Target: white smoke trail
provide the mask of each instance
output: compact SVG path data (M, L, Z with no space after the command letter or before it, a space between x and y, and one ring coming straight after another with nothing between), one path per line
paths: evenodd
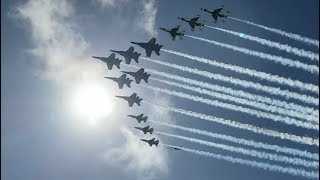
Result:
M180 150L187 152L188 152L207 157L209 157L221 160L229 161L229 162L241 164L246 165L253 167L271 171L285 173L290 174L296 176L301 176L307 178L312 178L316 179L320 176L318 172L311 171L307 171L303 169L298 169L290 167L285 167L277 165L273 165L268 163L260 162L251 160L247 160L239 158L235 158L231 156L229 156L218 154L202 151L181 147L170 145L165 144L161 144L167 147L182 149Z
M200 96L195 96L179 92L166 89L162 88L152 87L154 86L143 85L139 84L139 86L162 92L167 94L195 101L195 102L199 102L214 106L233 110L235 111L247 113L251 115L255 116L259 118L261 117L265 118L278 122L284 123L290 125L294 125L298 127L303 127L303 128L319 130L319 126L311 123L299 121L294 119L271 114L260 111L255 110L243 107L221 102L215 100L211 100L199 97Z
M214 27L206 25L205 25L206 27L218 30L224 32L240 37L244 39L247 39L270 47L277 48L278 50L282 50L287 52L290 53L297 55L297 56L309 58L309 59L319 61L319 54L308 51L294 47L292 47L288 45L282 44L261 38L238 32L225 29L221 28Z
M315 123L319 124L319 119L318 117L302 114L295 111L289 111L285 109L280 108L276 108L266 105L262 103L251 101L241 98L239 98L219 93L214 92L199 88L200 87L194 87L182 84L164 80L159 79L155 78L149 78L156 81L170 85L193 91L202 94L208 95L215 98L232 101L241 104L250 106L259 109L266 111L269 111L273 113L275 112L282 115L300 118L301 119L305 121L310 121L311 123Z
M276 63L278 63L284 66L293 67L315 74L319 74L319 68L315 65L310 65L306 64L286 58L279 56L277 56L260 52L245 48L240 47L233 45L228 44L219 42L212 40L207 39L190 35L186 35L184 36L188 37L206 42L219 46L226 48L231 49L235 51L241 52L245 54L258 57L264 59L272 61Z
M261 142L256 142L256 141L239 138L222 134L214 133L198 129L190 128L178 125L171 124L163 122L151 120L147 120L150 122L157 123L157 124L169 127L174 128L192 133L193 133L206 136L223 140L235 143L253 147L262 149L271 150L278 152L302 157L307 158L313 159L318 161L319 159L319 154L315 153L311 153L306 151L304 151L297 149L279 146L265 143Z
M157 131L154 131L154 133L162 135L164 135L176 138L181 139L199 144L217 148L222 149L224 150L251 156L263 159L269 159L267 160L282 162L290 164L297 165L314 168L318 168L319 166L317 161L313 161L301 159L302 158L293 158L281 155L264 152L256 151L257 150L246 149L239 147L232 146L221 144L216 143L188 137L171 134Z
M159 71L149 68L148 67L148 71L153 74L154 74L171 79L179 81L190 84L191 85L195 85L200 87L209 89L214 91L223 93L231 95L237 97L239 97L251 100L257 102L268 104L270 108L280 107L293 111L295 111L308 115L310 114L316 117L319 117L319 111L315 109L307 107L292 103L289 103L275 99L271 99L271 98L253 94L245 92L240 90L236 90L226 87L207 83L202 81L198 81L180 76ZM133 67L139 69L139 67L134 65L130 65L130 67Z
M254 23L249 21L239 19L232 17L228 17L231 19L246 23L263 29L268 31L273 32L292 39L297 40L304 43L316 45L318 48L319 46L319 41L317 40L311 39L307 37L302 37L301 35L290 33L277 29L268 27Z
M319 87L315 85L301 82L296 80L292 80L289 78L285 78L263 72L258 71L233 65L223 63L215 61L215 60L208 59L179 52L171 50L161 49L162 51L180 56L184 57L214 66L229 70L234 71L238 73L244 74L273 82L278 83L282 85L287 85L289 86L298 88L303 91L307 90L315 93L319 94Z
M167 110L171 111L185 115L192 117L198 118L200 119L218 123L223 124L228 126L246 130L256 133L278 138L285 139L296 143L312 145L319 146L319 139L315 139L308 137L303 137L291 134L285 133L280 132L263 128L258 127L251 125L242 123L235 121L225 119L203 114L172 107L160 105L144 101L143 102L143 103L167 109Z
M148 61L166 66L177 69L187 72L195 74L209 78L234 84L248 88L254 88L252 89L263 91L272 94L282 96L287 98L291 98L299 100L303 102L312 104L316 105L320 104L317 98L312 97L288 91L289 90L282 90L279 88L277 88L266 86L261 85L261 84L243 80L235 78L224 76L220 74L216 74L205 71L200 70L195 68L191 68L161 61L144 57L141 59L144 59Z

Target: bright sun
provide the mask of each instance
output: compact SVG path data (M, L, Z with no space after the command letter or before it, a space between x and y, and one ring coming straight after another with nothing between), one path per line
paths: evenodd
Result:
M83 115L86 119L89 125L93 126L97 124L98 120L108 116L112 111L113 107L113 102L112 104L111 99L106 89L96 84L92 84L94 85L85 85L80 87L74 95L74 100L73 100L76 111L79 115Z

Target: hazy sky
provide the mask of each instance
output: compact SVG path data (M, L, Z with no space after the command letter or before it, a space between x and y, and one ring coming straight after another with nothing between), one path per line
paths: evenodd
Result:
M199 1L139 0L94 0L88 1L46 0L10 1L1 1L1 88L1 147L2 178L6 180L33 179L75 179L79 180L126 179L217 179L221 180L234 179L304 179L301 177L275 172L169 149L160 146L151 148L138 139L155 137L164 143L241 158L285 166L302 167L248 156L169 137L155 134L146 136L131 127L143 125L125 115L145 113L151 119L261 142L305 150L315 153L319 152L318 147L301 144L257 134L251 132L174 113L158 107L144 104L140 107L127 108L127 103L114 97L114 95L129 95L136 91L145 101L179 108L291 134L319 138L318 131L288 125L252 115L188 100L172 96L134 85L129 89L119 90L117 84L102 77L107 76L121 76L119 69L107 70L104 64L90 56L110 56L109 49L126 50L131 46L130 41L147 42L152 37L157 37L157 43L163 44L164 48L219 61L313 84L318 85L319 76L298 69L287 67L262 59L186 37L181 40L172 41L168 33L158 30L159 27L171 28L179 24L186 34L205 38L296 60L304 63L318 65L318 62L313 61L212 29L206 28L192 32L187 24L177 19L177 17L190 18L198 14L209 25L244 33L318 53L318 48L231 19L215 24L209 14L202 12L200 8L217 8L223 4L233 17L253 22L319 40L319 2L315 0L305 1L300 0L264 1L249 0L245 1L215 1L203 0ZM208 65L160 51L160 57L153 54L151 58L263 84L319 98L318 94L303 92L296 89ZM145 61L141 58L138 66L166 72L214 84L286 101L283 97L271 95L260 91L202 77ZM249 149L253 148L212 138L184 132L148 122L157 131L171 133ZM210 99L214 98L150 80L150 85L204 97ZM121 70L132 71L136 69L121 65ZM144 50L135 45L135 50L145 55ZM300 101L289 99L288 102L306 105ZM151 77L159 77L151 73ZM231 102L215 99L224 102Z

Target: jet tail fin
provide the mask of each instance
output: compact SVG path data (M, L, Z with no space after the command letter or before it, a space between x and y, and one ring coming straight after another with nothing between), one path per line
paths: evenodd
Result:
M135 62L139 63L138 58L139 60L139 56L142 54L140 53L134 52L133 54L133 58L135 61Z
M156 146L158 146L159 142L159 140L156 140L155 143Z
M152 134L154 130L153 128L150 128L150 134Z
M120 64L122 60L121 60L117 58L115 62L116 67L119 69L120 69Z
M159 57L160 53L160 49L164 46L157 44L157 46L155 50L156 53Z

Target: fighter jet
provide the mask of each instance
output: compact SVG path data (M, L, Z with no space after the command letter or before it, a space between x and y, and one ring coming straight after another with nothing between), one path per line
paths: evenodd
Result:
M128 101L129 107L132 107L135 102L139 107L140 105L140 103L142 99L141 97L140 99L138 95L137 97L137 93L134 93L130 96L114 96L120 98L121 98L127 101Z
M134 47L132 46L131 45L127 51L121 51L111 50L109 51L114 52L124 57L126 62L126 64L130 64L132 59L134 59L136 63L139 63L138 58L139 60L139 57L141 54L142 53L134 52Z
M139 84L142 79L147 83L148 83L148 79L150 76L150 74L149 74L145 72L144 73L144 68L139 69L137 72L134 72L120 71L131 76L135 78L136 83Z
M143 128L141 127L133 127L135 128L142 131L145 135L146 134L149 132L151 135L153 133L154 129L152 128L149 127L151 126L147 126Z
M160 52L160 48L164 47L163 46L155 43L156 42L156 38L151 38L153 39L149 40L150 41L146 43L136 42L132 42L130 43L135 44L145 49L146 55L148 57L150 57L153 50L158 56L160 55L159 50Z
M229 16L226 14L222 14L221 11L223 10L224 6L221 6L221 8L216 9L212 11L207 10L209 9L201 8L202 12L203 11L211 14L214 19L215 24L220 16L221 19L222 18L226 18ZM229 13L229 11L226 11L226 13ZM223 19L222 22L225 22Z
M109 79L110 79L118 83L118 85L119 89L123 89L124 83L127 87L131 88L131 87L130 85L133 80L131 80L125 76L127 75L125 74L121 75L119 78L111 77L103 77Z
M154 145L158 146L159 142L159 140L155 140L155 138L153 138L149 140L143 139L139 139L142 141L147 142L152 148L152 145Z
M117 58L115 58L115 53L112 53L108 58L104 57L100 57L92 56L92 57L100 60L106 63L109 70L112 70L114 64L119 70L120 68L120 64L122 60L121 60Z
M196 26L203 27L204 25L203 23L199 22L198 21L200 17L200 15L197 15L197 16L189 20L186 19L182 17L178 17L178 19L179 19L188 23L189 23L190 27L191 27L191 31L194 31L194 29ZM202 28L200 28L198 29L202 30ZM204 20L203 22L205 22Z
M183 150L180 148L168 146L166 147L171 148L177 150ZM178 146L181 147L183 146Z
M184 35L184 32L182 31L180 32L178 31L180 27L180 25L179 25L177 26L176 27L171 29L160 28L158 29L162 30L166 32L169 32L172 38L172 40L175 40L177 36L178 36L181 40Z
M139 122L137 123L141 123L141 121L142 121L146 122L148 118L148 116L144 116L144 114L141 114L137 116L131 115L126 115L133 118L134 118Z

